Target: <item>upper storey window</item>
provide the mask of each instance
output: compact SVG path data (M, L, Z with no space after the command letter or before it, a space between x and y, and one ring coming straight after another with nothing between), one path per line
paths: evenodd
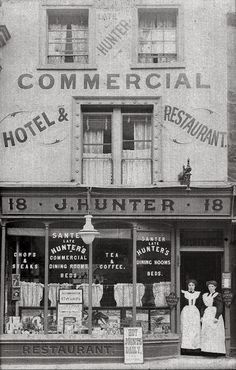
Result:
M81 64L89 64L89 34L88 30L89 24L89 13L88 9L82 9L78 10L66 10L48 11L48 46L47 63L50 64L74 63Z
M138 9L138 63L170 63L178 61L177 33L178 9Z

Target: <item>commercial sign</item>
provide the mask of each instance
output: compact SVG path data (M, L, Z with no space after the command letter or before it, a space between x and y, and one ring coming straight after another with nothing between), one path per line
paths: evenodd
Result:
M100 197L92 197L91 200L90 210L93 215L114 215L118 216L129 215L174 216L179 216L183 215L188 216L230 216L230 196L192 196L188 195L184 196L171 196L149 195L145 197L139 196L134 197L125 195L121 197L114 197L110 196ZM32 196L18 196L3 196L2 201L2 215L25 215L29 214L40 215L83 215L88 209L86 197L66 196L60 197Z

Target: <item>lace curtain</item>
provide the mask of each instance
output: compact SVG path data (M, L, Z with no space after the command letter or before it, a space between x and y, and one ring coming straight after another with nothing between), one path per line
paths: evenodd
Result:
M153 62L150 60L144 60L148 56L144 54L176 54L176 13L160 12L144 12L139 15L139 57L144 59L139 61Z
M66 40L66 31L67 27L66 25L58 24L49 24L49 34L48 55L48 62L52 64L63 63L64 61L65 48Z
M71 26L72 32L73 48L74 58L74 62L77 63L88 63L88 30L85 25L81 24L82 25L76 24L72 24Z
M87 119L84 121L83 150L83 183L87 184L106 185L111 184L112 168L112 160L111 153L104 153L104 130L108 129L107 122L98 119L96 126L90 123L94 123L94 120Z
M146 185L151 184L151 141L144 141L147 140L151 140L151 124L147 122L134 122L134 150L123 150L122 173L122 183L126 185ZM135 140L143 140L141 141L135 142Z
M86 16L82 17L76 16L68 16L63 17L59 17L55 16L49 17L48 48L48 62L52 64L63 63L67 62L84 63L82 64L88 63L88 25L87 21Z

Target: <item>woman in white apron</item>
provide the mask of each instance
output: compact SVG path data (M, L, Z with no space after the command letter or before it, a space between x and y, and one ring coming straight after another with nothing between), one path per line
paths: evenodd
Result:
M203 303L202 312L203 316L201 320L202 321L201 340L201 351L211 353L224 354L226 353L225 346L225 332L224 323L222 315L223 311L223 305L222 298L220 293L216 292L217 282L213 280L205 282L207 286L210 293L204 293L202 297Z
M181 290L182 295L181 297L181 301L183 308L181 312L181 335L182 333L181 345L182 353L190 351L195 351L200 349L200 331L201 327L200 322L200 313L199 309L201 305L200 291L194 291L197 284L196 280L191 279L187 281L188 290Z

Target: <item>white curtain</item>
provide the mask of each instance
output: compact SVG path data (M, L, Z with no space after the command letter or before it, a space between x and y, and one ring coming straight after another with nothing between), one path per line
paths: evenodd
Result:
M114 285L114 297L116 301L116 303L118 307L133 306L133 284L125 283L119 283ZM136 286L136 306L141 308L142 304L142 300L145 290L145 286L141 283L137 283Z
M43 296L44 285L40 283L29 282L25 282L24 281L20 282L20 306L22 306L27 307L25 306L39 307Z
M66 40L66 30L67 26L66 25L58 24L49 24L49 33L48 38L49 42L48 47L48 63L55 64L63 63L64 61L65 48Z
M88 30L85 25L76 24L72 24L71 26L72 32L73 48L74 58L74 62L79 63L88 63Z
M176 54L176 14L166 13L157 13L143 12L139 18L139 62L152 62L152 56L147 54Z
M147 122L140 121L134 123L134 140L143 140L139 142L134 142L134 150L123 150L122 173L122 183L126 185L146 185L151 184L151 141L148 142L144 140L150 140L151 138L151 124Z
M112 162L111 153L103 153L104 135L104 130L100 129L96 130L90 129L88 131L84 130L84 142L83 165L83 183L90 185L107 185L111 184L112 168ZM85 145L89 143L91 145Z
M158 307L165 307L167 306L166 299L166 295L167 297L170 293L171 287L171 282L160 282L158 283L154 283L153 286L153 293L155 300L155 306Z

